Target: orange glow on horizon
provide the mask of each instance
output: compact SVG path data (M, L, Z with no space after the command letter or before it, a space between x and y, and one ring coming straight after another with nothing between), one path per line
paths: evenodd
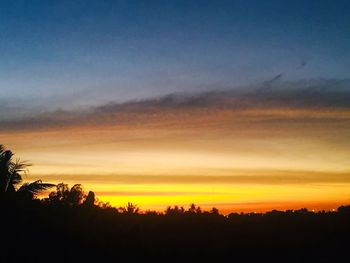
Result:
M54 126L37 129L6 131L0 132L0 141L15 152L17 156L34 164L31 168L27 180L41 179L55 183L63 182L71 184L82 183L86 190L94 190L100 200L118 207L130 202L137 204L144 210L151 209L162 211L169 205L178 205L187 206L194 203L208 209L214 206L224 212L235 211L264 211L274 209L297 209L303 207L314 209L332 209L341 204L349 203L350 176L350 114L346 111L325 111L301 109L274 109L235 111L225 109L187 110L158 112L154 116L123 113L119 116L111 115L106 123L89 123L58 127ZM115 118L121 122L115 123Z

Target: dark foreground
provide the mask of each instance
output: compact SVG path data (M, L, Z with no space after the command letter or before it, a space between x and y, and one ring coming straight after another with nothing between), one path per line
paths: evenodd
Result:
M214 212L183 211L169 210L166 214L158 215L154 213L136 214L129 212L120 213L115 209L92 206L64 207L46 206L36 201L25 204L14 204L6 203L1 205L1 262L48 262L52 261L69 262L132 262L136 261L153 262L221 262L225 261L232 262L349 262L350 226L350 207L342 207L336 212L326 212L314 213L303 210L284 212L275 211L264 214L247 214L243 215L233 214L225 217Z

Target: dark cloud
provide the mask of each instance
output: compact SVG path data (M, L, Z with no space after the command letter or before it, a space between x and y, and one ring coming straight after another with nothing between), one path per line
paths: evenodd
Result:
M198 94L183 94L177 93L153 99L138 101L133 101L122 104L110 104L95 108L96 111L106 112L123 111L129 110L132 111L141 111L162 108L204 107L220 107L236 109L249 108L288 107L297 107L310 108L315 107L346 108L350 108L350 80L326 80L320 79L295 82L283 82L273 83L282 77L282 73L270 80L269 83L270 89L264 89L265 83L255 87L247 87L239 89L229 89L218 91L211 91Z
M279 80L283 77L284 73L281 73L277 75L267 82L269 82L269 83Z
M298 70L303 69L312 59L312 57L308 56L303 56L305 57L301 58L300 65L299 63L298 67L295 68Z
M295 69L300 69L304 68L307 64L308 62L304 60L302 61L301 61L300 65Z
M266 83L256 86L237 89L229 89L218 91L212 91L194 94L176 93L161 97L144 100L137 100L124 103L110 103L102 106L90 108L86 110L78 111L68 111L60 110L52 112L44 112L32 114L26 114L25 117L13 119L9 118L3 118L0 122L0 129L4 130L9 129L17 129L55 127L63 127L71 125L88 124L99 124L118 123L122 124L131 123L136 123L140 121L146 121L147 118L154 119L165 113L175 115L180 112L182 113L188 111L189 115L192 110L207 112L211 110L218 110L222 109L236 111L255 109L310 109L322 111L323 110L346 110L350 109L350 80L327 80L321 79L309 80L305 80L297 82L277 81L283 76L280 74L271 80L266 90Z

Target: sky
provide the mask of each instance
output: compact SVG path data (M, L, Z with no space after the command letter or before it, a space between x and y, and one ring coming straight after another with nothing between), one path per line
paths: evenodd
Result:
M331 209L349 201L350 159L349 141L350 133L350 21L348 17L350 6L349 1L100 1L0 1L0 142L13 149L18 156L33 163L27 176L28 180L39 178L52 182L82 183L86 189L93 189L100 199L119 206L131 201L146 209L163 209L168 205L188 205L193 202L204 207L216 206L223 211L262 211L275 208L281 209L307 207L314 209Z
M349 46L350 42L349 19L350 4L346 1L253 1L44 1L0 1L0 49L1 95L2 99L42 100L35 103L57 108L104 103L110 101L121 102L132 99L145 98L180 91L197 91L238 86L264 81L284 72L287 79L315 78L347 78L350 58ZM52 103L55 97L60 102ZM51 103L44 103L47 98Z

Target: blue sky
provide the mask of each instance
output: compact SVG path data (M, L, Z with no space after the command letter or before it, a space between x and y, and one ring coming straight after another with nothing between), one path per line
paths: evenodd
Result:
M122 101L151 97L178 91L199 91L211 89L219 89L262 82L282 73L285 80L294 80L314 78L348 78L350 65L350 1L206 1L0 1L0 102L17 100L35 104L37 99L53 107L71 107L75 105L96 105L111 101Z

